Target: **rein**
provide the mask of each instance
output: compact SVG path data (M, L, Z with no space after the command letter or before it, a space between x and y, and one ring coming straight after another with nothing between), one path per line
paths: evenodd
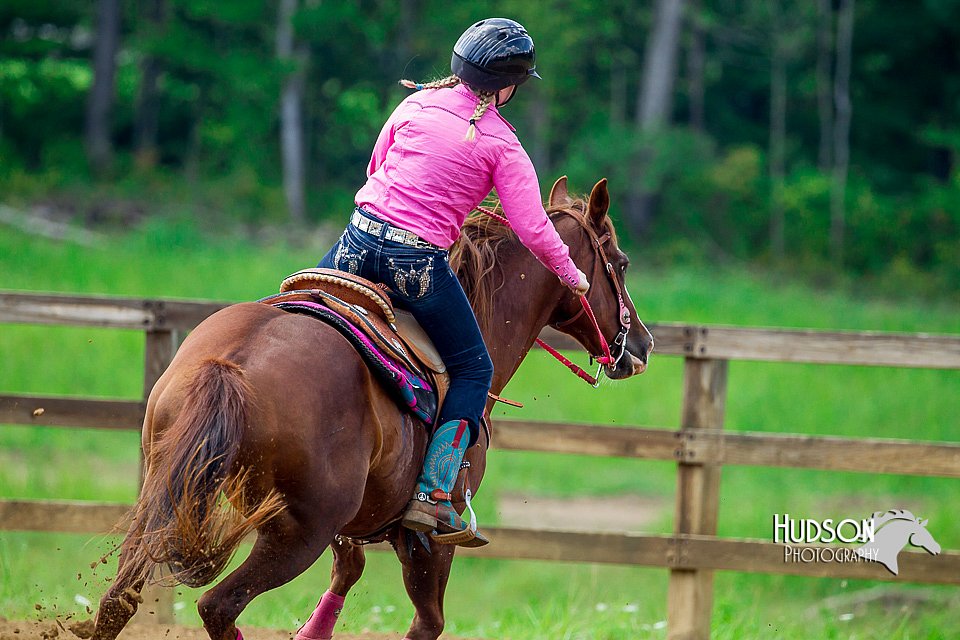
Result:
M605 264L607 274L617 296L619 305L621 330L617 334L614 344L620 347L620 352L615 358L612 354L609 344L599 327L596 317L586 295L578 295L582 309L571 318L555 325L557 329L570 325L586 313L598 337L601 347L602 355L598 356L590 355L591 360L598 363L597 373L593 376L571 361L554 348L537 336L536 343L572 372L595 388L599 386L599 379L603 366L608 365L615 368L626 351L625 341L630 328L630 313L626 307L620 286L616 279L612 263L607 257L602 245L612 237L609 232L600 237L584 226L600 259L594 266L594 277L600 263ZM492 218L507 227L511 226L508 220L493 210L477 205L475 210ZM596 282L597 278L593 277L591 282Z

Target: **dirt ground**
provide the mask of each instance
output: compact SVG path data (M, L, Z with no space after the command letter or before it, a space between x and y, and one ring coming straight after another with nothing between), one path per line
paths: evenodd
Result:
M74 640L91 638L93 628L92 620L62 622L57 620L33 621L8 621L0 618L0 640ZM209 640L203 629L178 626L156 625L130 625L119 635L119 640ZM241 628L246 640L292 640L295 631L283 631L267 629ZM394 634L365 634L361 635L335 634L336 640L402 640L402 633Z
M573 497L557 498L525 496L518 494L503 494L498 497L498 515L503 526L530 527L573 531L614 532L626 531L631 532L647 530L663 517L672 514L672 501L657 497L633 495L598 497Z

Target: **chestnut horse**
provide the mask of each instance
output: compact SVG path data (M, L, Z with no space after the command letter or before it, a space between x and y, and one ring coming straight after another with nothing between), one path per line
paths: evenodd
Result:
M249 602L261 593L285 584L305 571L332 545L334 556L331 591L342 596L359 580L364 564L363 549L349 540L389 539L403 566L403 579L416 612L407 636L412 640L436 640L444 627L442 603L455 546L417 543L398 525L421 468L428 436L426 430L406 413L378 383L353 347L334 329L318 321L258 303L241 303L212 314L191 333L149 395L142 438L147 474L121 549L119 575L100 602L93 640L114 640L135 612L143 586L158 566L169 567L175 580L191 586L207 586L222 572L242 539L256 529L256 541L244 562L199 599L198 610L211 640L236 640L242 637L234 623ZM555 326L578 340L592 355L602 353L599 336L574 294L536 260L504 226L487 219L469 222L451 260L473 303L495 367L491 393L501 392L545 325ZM644 371L653 342L627 295L622 296L631 319L629 333L617 345L613 339L621 329L619 296L628 259L618 248L609 217L606 179L598 182L587 201L570 198L563 177L551 189L548 212L575 260L592 281L588 300L620 363L605 366L607 378L620 379ZM484 472L489 433L467 452L469 484L476 490Z

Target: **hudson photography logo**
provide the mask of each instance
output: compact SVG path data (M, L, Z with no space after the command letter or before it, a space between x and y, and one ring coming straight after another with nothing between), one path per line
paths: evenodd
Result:
M905 509L895 509L884 512L876 512L868 519L816 520L808 518L793 518L788 514L773 514L773 542L784 544L784 561L804 563L825 562L876 562L882 564L894 575L899 573L898 555L907 544L922 548L932 555L938 555L942 548L927 529L927 520L922 520ZM830 544L838 542L860 546L804 546L819 544Z

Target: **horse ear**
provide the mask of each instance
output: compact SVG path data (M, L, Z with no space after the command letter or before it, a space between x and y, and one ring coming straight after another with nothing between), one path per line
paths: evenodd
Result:
M550 191L548 202L549 206L556 207L567 205L571 202L568 192L567 185L567 176L564 175L557 179Z
M925 528L928 522L928 519L927 519L920 521L919 524Z
M595 227L599 227L607 213L610 204L610 200L607 185L607 179L603 177L594 187L590 195L588 203L588 218Z

